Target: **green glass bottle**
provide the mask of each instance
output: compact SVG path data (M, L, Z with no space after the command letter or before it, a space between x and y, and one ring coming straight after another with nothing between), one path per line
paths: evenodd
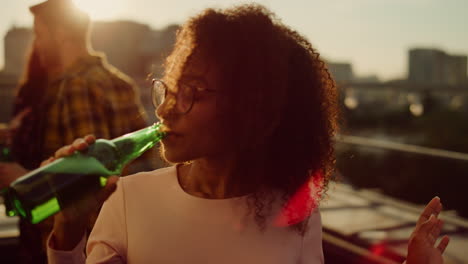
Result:
M7 216L19 216L26 219L35 224L56 213L77 199L87 193L96 191L106 184L108 176L119 175L125 165L151 148L164 137L164 133L161 129L161 124L158 123L140 130L111 140L99 139L84 152L77 152L70 156L58 159L23 176L12 183L9 187L2 190L6 208Z

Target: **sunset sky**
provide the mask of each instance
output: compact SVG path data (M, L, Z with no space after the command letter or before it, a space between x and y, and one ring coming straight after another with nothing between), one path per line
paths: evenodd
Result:
M266 6L276 13L285 23L305 35L325 58L339 62L351 62L356 75L365 75L376 74L383 80L406 77L407 67L407 50L412 47L422 47L439 48L450 54L468 55L468 1L464 0L261 0L255 1ZM147 24L156 29L161 28L170 23L181 23L188 17L207 7L225 7L246 2L231 0L172 0L168 1L152 0L74 0L80 7L89 13L94 20L111 20L120 19L131 20ZM4 36L13 25L31 27L32 17L29 13L28 6L41 2L41 0L2 0L0 14L0 35ZM4 63L4 53L0 53L0 69ZM0 42L0 48L3 52L3 41Z

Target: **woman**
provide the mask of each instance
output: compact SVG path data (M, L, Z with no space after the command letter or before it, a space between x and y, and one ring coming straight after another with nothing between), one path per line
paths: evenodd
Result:
M167 60L164 78L153 82L154 102L157 107L156 113L167 130L167 135L162 142L161 155L176 166L121 178L116 188L116 178L111 178L105 188L95 196L88 196L74 206L56 215L54 228L49 241L49 263L68 262L84 262L85 227L89 208L98 206L115 191L103 207L87 243L87 261L91 263L311 263L323 263L320 217L317 206L327 186L333 167L333 138L337 128L336 87L318 54L306 39L280 22L271 12L258 5L246 5L226 10L209 9L188 21L179 32L174 50ZM51 160L86 148L95 138L89 136L59 150Z

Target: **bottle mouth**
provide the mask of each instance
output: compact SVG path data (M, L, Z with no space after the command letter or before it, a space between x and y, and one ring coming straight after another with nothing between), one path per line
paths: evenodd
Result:
M165 137L169 133L171 132L170 128L166 126L166 125L161 122L158 122L153 125L156 127L158 135L159 134L161 138L161 139Z

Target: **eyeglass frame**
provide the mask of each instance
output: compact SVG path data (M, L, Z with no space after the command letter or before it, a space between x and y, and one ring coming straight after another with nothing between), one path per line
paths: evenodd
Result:
M166 99L168 94L174 96L175 100L175 108L179 114L187 114L192 108L195 101L195 95L197 91L200 92L204 91L214 93L218 91L211 89L198 87L184 83L179 81L176 85L178 86L176 92L170 91L168 85L161 79L154 78L152 81L151 94L151 98L153 106L156 109L163 104ZM177 109L178 101L178 97L177 97L181 90L181 85L190 89L191 93L190 104L185 111L180 111L180 109ZM161 84L164 90L164 94L156 92L156 85L157 83ZM157 99L161 97L163 99Z

